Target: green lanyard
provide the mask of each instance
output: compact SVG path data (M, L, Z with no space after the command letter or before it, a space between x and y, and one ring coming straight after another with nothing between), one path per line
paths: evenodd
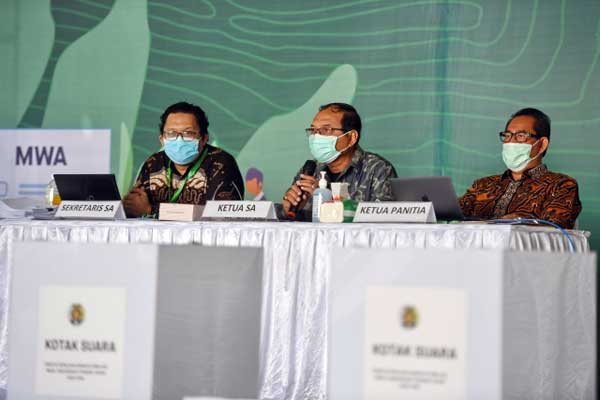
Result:
M187 171L184 182L179 187L175 193L171 197L169 200L170 203L175 203L179 198L190 177L195 175L204 159L209 148L205 146L205 147L201 155L192 168ZM169 164L167 170L167 184L170 190L172 188L171 184L172 180L171 160L169 160Z

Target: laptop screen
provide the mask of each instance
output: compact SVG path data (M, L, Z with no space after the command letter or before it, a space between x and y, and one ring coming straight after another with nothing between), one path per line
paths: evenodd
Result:
M83 200L108 201L121 200L114 174L54 174L54 179L60 196L62 200Z
M428 177L394 178L390 180L394 196L396 201L432 201L437 220L465 220L460 208L457 197L450 178L443 176L431 176Z

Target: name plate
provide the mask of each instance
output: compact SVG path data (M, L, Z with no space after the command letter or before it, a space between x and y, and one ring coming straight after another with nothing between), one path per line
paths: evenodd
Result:
M126 218L121 201L68 201L66 200L61 202L55 215L55 218L74 219L100 219L121 220Z
M195 221L199 221L202 214L202 210L203 206L192 204L170 203L160 203L159 208L159 220L174 221L181 221L190 222Z
M432 202L359 202L353 222L394 222L427 223L436 223L436 218Z
M277 219L272 201L207 201L201 218L230 219L252 219L273 220Z

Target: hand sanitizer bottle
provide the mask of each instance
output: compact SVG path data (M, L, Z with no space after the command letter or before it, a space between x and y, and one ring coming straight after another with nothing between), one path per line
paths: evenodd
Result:
M326 171L320 171L321 177L319 181L319 188L315 190L313 194L312 215L312 222L320 222L320 206L325 202L332 200L332 193L327 187L327 181L325 178Z

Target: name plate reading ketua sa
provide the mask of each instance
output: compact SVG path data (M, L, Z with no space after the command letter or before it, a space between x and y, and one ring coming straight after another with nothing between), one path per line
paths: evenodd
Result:
M273 203L270 201L207 201L201 218L220 219L246 219L269 220L277 220Z
M353 222L398 222L421 223L436 223L436 218L432 202L359 202Z
M121 201L69 201L65 200L60 203L57 212L56 210L55 218L73 219L100 219L117 220L126 219L126 218Z

